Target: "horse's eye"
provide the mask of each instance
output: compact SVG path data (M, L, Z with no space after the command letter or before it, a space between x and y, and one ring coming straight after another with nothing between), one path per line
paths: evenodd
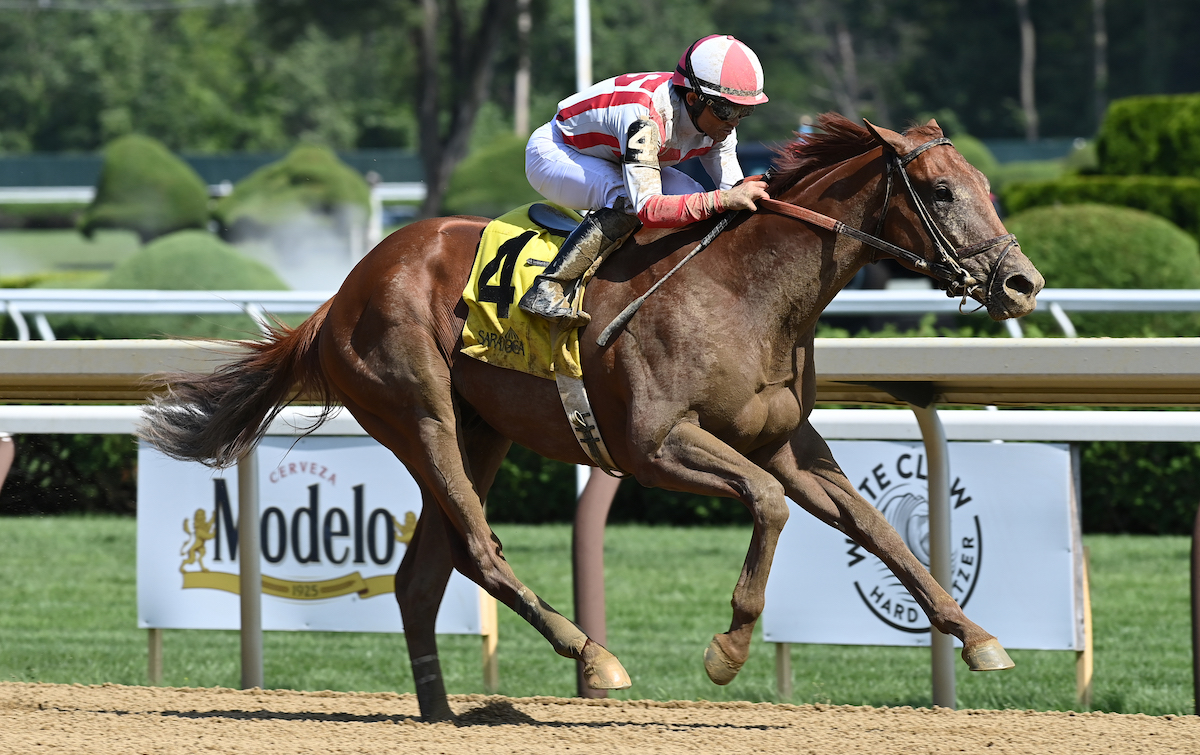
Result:
M933 194L935 201L942 202L948 202L953 200L953 194L949 188L945 186L936 186Z

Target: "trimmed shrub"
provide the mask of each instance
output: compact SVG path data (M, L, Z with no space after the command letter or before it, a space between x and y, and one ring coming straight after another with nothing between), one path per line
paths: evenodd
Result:
M1002 200L1008 213L1015 214L1036 207L1090 203L1122 206L1154 214L1167 220L1200 239L1200 179L1162 176L1069 176L1054 180L1006 185L1002 192Z
M298 214L322 217L332 224L342 226L349 222L364 223L369 209L369 188L361 175L341 161L332 151L319 146L301 145L281 160L259 169L237 184L232 193L218 202L214 214L226 238L241 239L266 235L271 227L282 223Z
M1098 135L1097 144L1100 172L1107 175L1143 175L1200 177L1200 94L1131 97L1115 101L1110 105Z
M466 214L496 217L518 206L542 199L541 195L530 186L525 174L525 153L526 139L510 133L497 138L488 145L472 153L458 165L449 183L443 206L447 214Z
M115 140L105 149L103 168L97 185L95 199L84 212L80 222L80 231L90 238L96 229L111 228L133 230L145 242L179 230L205 228L209 219L207 186L191 167L168 151L162 144L146 136L129 135Z
M265 265L249 258L212 234L204 231L184 231L156 240L117 266L101 287L111 289L183 290L286 290L287 286ZM251 318L241 315L213 315L200 317L188 315L98 315L94 316L74 316L50 320L61 337L137 338L174 337L236 338L256 337L259 331Z
M1006 225L1017 236L1025 252L1042 273L1050 287L1090 288L1134 288L1157 289L1200 288L1200 254L1196 240L1162 218L1129 208L1098 205L1067 205L1032 209L1009 219ZM1086 313L1071 316L1081 336L1200 336L1200 315L1189 313L1104 314Z

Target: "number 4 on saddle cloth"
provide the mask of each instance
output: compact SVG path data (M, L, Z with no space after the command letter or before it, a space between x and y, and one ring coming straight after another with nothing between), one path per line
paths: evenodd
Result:
M553 380L557 374L580 379L578 328L571 328L555 337L550 321L529 315L517 307L517 302L557 253L565 238L583 218L573 210L545 201L519 207L489 223L483 232L469 280L462 295L469 309L464 329L462 353L484 362ZM577 307L582 300L583 288L581 284L573 296Z

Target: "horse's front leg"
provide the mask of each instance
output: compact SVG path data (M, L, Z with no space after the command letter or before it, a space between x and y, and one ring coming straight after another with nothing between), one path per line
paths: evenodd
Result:
M934 628L943 633L953 635L965 644L961 655L972 670L994 670L1011 668L1014 664L996 639L966 617L962 609L913 554L902 538L880 512L860 495L833 459L826 443L806 421L790 440L763 465L782 482L789 496L804 509L844 533L862 547L880 559L902 583L925 612Z
M691 422L683 422L673 427L657 451L635 473L638 479L646 484L700 494L737 498L751 511L754 524L752 539L743 567L732 597L733 616L729 631L715 636L705 651L705 670L715 684L725 685L732 681L747 660L754 626L764 607L766 583L779 535L789 515L783 488L776 479L720 440Z

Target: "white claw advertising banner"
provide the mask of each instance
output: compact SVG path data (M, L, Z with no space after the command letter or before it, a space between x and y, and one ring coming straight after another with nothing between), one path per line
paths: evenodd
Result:
M1074 507L1071 456L1069 446L1032 443L949 443L952 573L949 591L972 620L997 637L1006 648L1083 650L1082 598L1079 588L1082 558ZM764 639L771 642L883 645L929 645L931 628L925 614L886 565L846 536L789 502L791 516L781 536L770 576L763 622ZM834 457L858 491L884 515L927 569L929 550L927 463L922 443L845 441L829 443Z
M421 505L420 491L403 465L389 451L369 437L266 437L258 446L263 629L271 630L398 632L404 631L394 594L394 576L414 530ZM173 460L143 444L139 450L137 539L138 561L138 623L146 628L239 629L240 624L238 544L238 469L215 471L200 464ZM438 633L481 634L481 591L472 583L454 571L437 618Z

